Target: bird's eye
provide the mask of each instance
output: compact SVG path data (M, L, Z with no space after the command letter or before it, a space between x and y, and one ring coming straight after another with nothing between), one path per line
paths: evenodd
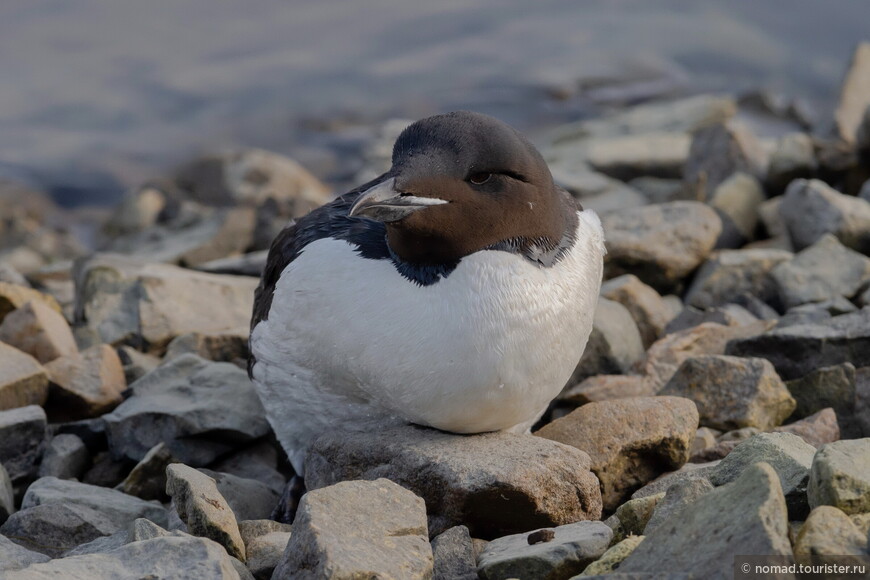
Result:
M472 174L468 179L469 182L475 185L481 185L489 181L492 175L491 173L484 173L480 173Z

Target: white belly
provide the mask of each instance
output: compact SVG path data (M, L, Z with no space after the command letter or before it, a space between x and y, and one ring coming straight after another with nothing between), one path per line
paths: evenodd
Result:
M338 427L353 428L371 419L393 415L412 422L462 434L499 430L533 422L565 385L582 353L591 329L602 274L603 236L597 215L588 211L579 213L577 240L569 253L551 268L539 267L518 255L499 251L483 251L464 258L450 276L424 288L402 277L388 260L361 260L350 243L329 238L313 242L288 266L277 283L269 316L253 330L251 347L256 360L252 375L274 429L298 470L308 442L322 430Z

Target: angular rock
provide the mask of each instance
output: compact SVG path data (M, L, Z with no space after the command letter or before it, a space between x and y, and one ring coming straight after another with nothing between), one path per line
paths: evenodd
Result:
M580 202L583 208L591 210L600 216L610 212L629 207L636 207L648 204L648 200L640 193L623 184L621 187L602 193L591 196L580 197Z
M714 210L699 202L679 201L669 203L622 210L607 214L602 220L606 236L605 279L631 272L647 284L660 291L666 291L675 287L704 260L713 248L722 228L720 219Z
M662 492L657 494L629 500L617 508L614 515L618 523L614 529L614 534L613 541L618 542L628 537L642 535L643 531L651 518L659 501L663 499L666 493Z
M786 382L786 386L798 405L792 415L792 419L802 419L829 407L834 409L838 416L847 417L851 416L855 409L856 397L856 390L855 367L849 362L838 365L820 368L801 378Z
M248 276L260 277L265 269L268 256L268 250L263 250L246 253L240 256L230 257L213 260L198 265L195 269L205 272L216 274L241 275Z
M774 429L775 432L791 433L800 437L806 442L816 448L818 448L825 444L840 440L840 431L836 414L832 408L826 408L801 420L787 425L783 425Z
M850 362L857 368L870 365L870 307L866 307L860 311L832 318L821 324L803 324L775 328L765 333L733 340L726 348L726 354L742 357L761 357L770 361L784 380L793 380L806 375L819 368Z
M660 394L686 397L696 403L702 426L725 430L746 427L756 427L765 431L779 425L794 411L795 402L769 362L763 359L748 359L719 355L693 357L684 361Z
M169 499L165 492L166 484L166 468L172 463L178 462L172 455L167 446L161 442L150 449L142 459L130 472L124 480L119 484L118 489L127 494L147 500L164 500Z
M854 143L856 139L856 134L866 110L870 104L870 43L862 42L856 48L841 87L839 104L835 112L835 123L838 136L848 143Z
M673 485L682 482L698 479L705 479L709 480L709 476L719 462L718 460L701 464L689 463L675 471L664 474L652 482L643 487L632 494L632 499L642 498L665 493Z
M291 526L268 520L258 520L258 522L268 522L275 525L271 531L254 532L249 526L248 534L242 525L250 522L239 522L239 528L245 543L247 560L246 564L256 580L267 580L271 578L274 570L280 562L291 536Z
M374 577L413 579L431 578L433 573L433 557L427 534L426 510L423 500L407 490L386 479L377 479L373 481L349 481L310 491L301 500L290 540L272 578L316 579L326 577L339 578Z
M644 348L648 348L662 333L669 320L669 310L664 304L662 298L654 289L640 281L637 277L631 274L627 274L607 281L601 286L601 295L605 298L622 304L629 312L637 326L642 338Z
M36 465L42 455L47 434L47 420L44 410L38 406L33 405L0 412L0 439L3 443L0 447L0 462L5 468L13 484L21 483L36 474Z
M232 474L219 472L208 469L199 469L200 472L215 480L218 490L225 499L235 515L237 520L254 520L265 519L270 516L278 502L280 494L273 490L266 484L254 479L241 477Z
M744 337L750 337L762 334L775 323L768 321L761 321L749 325L739 326L726 326L715 323L703 323L697 326L665 336L652 345L647 352L647 359L644 365L645 374L654 385L657 391L665 386L685 360L696 356L724 354L729 341Z
M50 561L50 557L38 552L32 551L17 544L11 540L4 536L0 535L0 573L6 573L25 568L32 564Z
M865 254L870 252L870 202L857 197L842 194L820 180L808 180L798 179L789 185L779 210L795 248L801 250L814 244L827 234L832 234L845 246Z
M771 155L766 180L769 185L774 191L779 192L795 179L807 178L814 174L818 168L813 141L811 136L805 133L788 133L778 139Z
M620 566L619 573L641 572L655 574L665 570L675 574L685 574L691 578L730 578L733 572L734 556L743 554L792 555L788 537L788 523L785 502L776 472L764 463L749 467L737 481L711 491L684 509L680 517L668 519L648 535L644 540ZM698 548L703 540L703 549Z
M794 545L794 554L799 561L803 558L814 556L867 556L867 535L860 530L845 513L834 507L822 505L812 510L799 532Z
M268 433L269 429L262 406L245 372L234 365L227 363L213 363L192 355L185 355L167 362L132 385L133 395L112 412L104 416L111 451L116 458L124 457L137 461L141 460L152 447L164 441L172 454L183 463L195 466L207 465L221 455Z
M178 336L169 343L164 360L169 360L185 354L194 354L208 360L219 362L243 362L244 367L249 356L248 339L249 331L245 328L231 332L210 334L198 333L190 333Z
M733 174L717 186L710 195L709 205L714 208L722 221L722 231L717 240L716 248L738 248L742 246L748 241L755 239L755 231L758 224L758 208L765 198L761 183L754 176L739 172Z
M698 478L677 482L670 486L664 496L656 503L653 511L642 531L642 535L649 534L672 517L678 517L683 510L714 489L714 485L706 478Z
M213 470L256 480L265 484L279 495L284 489L286 482L286 478L278 469L279 455L275 445L266 440L261 440L238 450L224 457L210 466Z
M597 402L614 399L634 397L646 397L655 395L654 385L645 377L636 375L596 375L588 378L579 384L567 390L560 395L559 399L579 406L592 402Z
M15 512L14 491L11 480L6 470L0 462L0 524L6 521L9 515Z
M593 323L593 328L583 354L568 383L574 384L590 376L602 374L621 374L630 372L644 357L644 348L640 334L628 310L617 302L601 298L598 302Z
M584 451L592 458L592 469L600 481L605 510L613 510L634 491L667 470L678 468L688 460L690 447L698 425L698 412L690 400L674 397L644 397L590 403L543 427L536 435L575 447Z
M62 313L61 307L53 297L28 287L0 281L0 324L4 320L6 316L15 310L22 307L27 303L33 301L39 302L45 305L59 313Z
M705 427L700 427L696 432L695 438L692 444L691 455L693 456L697 453L716 445L716 436L721 433L716 430Z
M468 529L464 526L455 526L440 534L431 541L434 560L434 580L478 580L477 561L475 556L471 538Z
M246 559L245 546L240 534L236 520L231 509L224 498L218 490L214 479L192 468L182 464L170 464L166 471L166 493L171 496L181 518L187 526L190 533L197 536L209 538L224 546L230 555L243 561Z
M621 541L610 548L597 560L586 567L579 577L585 577L610 574L617 570L619 566L643 540L645 536L631 536Z
M691 139L687 134L661 132L588 139L586 146L586 160L592 168L614 178L624 181L643 176L670 178L680 177L689 152Z
M81 555L105 552L112 550L132 542L145 540L173 535L160 526L144 518L140 518L135 520L125 529L108 536L102 536L90 542L77 546L64 554L64 558Z
M429 517L430 535L434 536L455 525L466 524L473 537L488 538L601 517L601 500L598 481L589 470L590 462L588 455L576 449L537 437L507 433L492 433L468 436L454 435L416 426L404 426L363 433L325 433L312 444L305 461L305 484L310 489L318 489L344 480L386 477L413 491L425 500Z
M12 346L32 356L41 363L46 363L62 356L74 354L78 351L72 332L63 316L43 302L31 301L6 316L0 324L0 341Z
M46 447L38 472L39 477L55 477L61 479L72 479L81 477L90 462L90 455L83 441L75 435L69 434L58 434L52 438Z
M89 348L81 353L59 358L46 365L51 384L47 410L54 420L70 421L100 416L116 407L123 400L122 393L127 386L124 370L118 355L112 347L104 344Z
M826 234L814 244L796 255L792 260L779 264L770 272L777 285L780 298L785 306L789 308L810 302L821 302L841 297L849 298L855 295L863 285L870 280L870 259L845 247L831 234Z
M601 557L608 548L613 533L604 523L587 521L557 527L551 530L553 536L549 540L537 542L533 539L535 533L511 535L494 540L488 544L480 557L478 569L480 577L486 580L507 580L513 578L537 578L549 580L567 579L581 572L587 565Z
M726 304L711 308L705 311L688 306L676 317L669 322L665 329L665 334L670 334L694 327L707 322L711 322L729 326L742 326L751 324L759 320L746 309L736 304Z
M0 411L19 408L29 405L43 405L47 399L48 391L48 378L45 369L32 356L4 343L0 342Z
M131 257L108 254L98 254L75 265L76 290L75 321L98 331L103 342L114 345L127 344L148 352L160 353L174 337L191 332L213 333L248 327L253 300L253 293L258 281L252 277L209 274L162 264L137 264Z
M694 133L689 155L684 170L683 177L685 182L697 190L699 199L708 200L719 185L734 174L740 172L759 177L764 175L768 161L767 155L762 145L746 126L735 122L717 124L700 130Z
M767 303L772 303L778 299L777 286L770 274L771 270L779 264L790 259L792 254L783 250L745 249L743 250L721 250L713 253L698 271L685 296L686 303L697 308L705 309L725 304L744 294L750 294Z
M854 514L870 512L870 438L851 440L843 440L825 445L818 450L812 462L808 491L809 505L814 509L822 505L834 506L847 514Z
M809 506L807 502L807 490L810 469L816 449L797 436L787 433L762 433L738 444L731 453L720 462L710 475L710 480L713 485L720 486L738 479L746 469L759 462L764 462L771 466L778 474L791 520L803 520L809 512Z

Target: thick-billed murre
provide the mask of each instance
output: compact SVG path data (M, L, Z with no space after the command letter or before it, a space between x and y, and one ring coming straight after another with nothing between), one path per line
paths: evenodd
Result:
M569 194L555 185L543 157L519 132L490 116L469 112L457 112L425 118L409 126L396 140L389 172L317 209L287 228L274 240L256 296L251 326L249 373L266 409L267 416L297 473L302 475L305 451L317 434L330 429L365 429L388 421L405 421L458 433L529 429L565 385L581 356L590 333L602 276L603 234L597 215L578 207Z

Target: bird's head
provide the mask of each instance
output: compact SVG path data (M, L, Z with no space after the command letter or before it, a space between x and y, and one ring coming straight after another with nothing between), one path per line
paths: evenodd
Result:
M391 169L378 184L363 192L351 207L349 215L372 219L385 223L389 247L403 261L419 264L434 264L454 262L470 254L503 242L518 244L557 245L564 235L567 223L574 219L574 208L566 192L556 187L543 157L518 131L496 119L479 113L455 112L422 119L404 130L394 145Z

